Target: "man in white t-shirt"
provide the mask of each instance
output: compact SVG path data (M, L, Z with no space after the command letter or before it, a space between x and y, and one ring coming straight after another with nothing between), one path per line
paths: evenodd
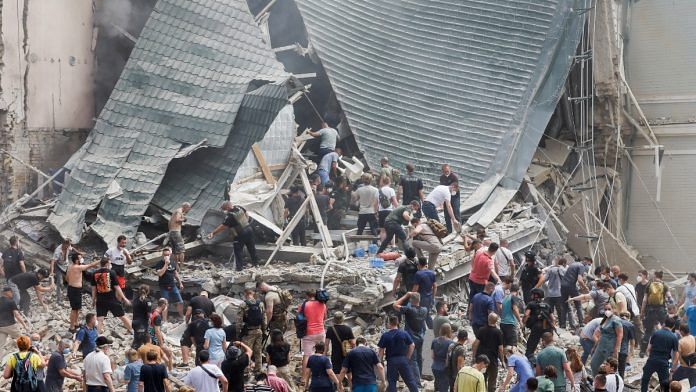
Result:
M357 228L357 234L361 236L366 225L369 224L370 232L373 236L377 236L377 218L379 193L377 188L371 185L372 179L372 175L368 173L364 173L361 178L363 185L353 192L353 201L358 203L359 206Z
M203 350L198 353L200 364L194 368L184 377L183 382L187 385L193 387L196 392L220 392L218 381L222 384L222 391L228 391L228 381L218 366L208 363L210 358L208 350Z
M107 250L104 256L110 260L112 270L116 273L118 282L121 289L125 289L125 267L126 263L130 265L132 261L130 254L126 248L127 243L127 239L125 235L121 235L117 237L117 246Z
M49 270L49 275L53 276L56 289L56 300L58 304L62 304L62 293L65 283L65 278L68 266L70 262L70 257L73 252L73 249L70 238L65 238L60 245L56 247L52 259Z
M439 222L440 221L437 210L442 207L445 211L445 214L449 215L451 220L455 226L459 226L459 222L456 218L452 207L451 200L452 195L456 193L458 184L454 183L449 185L438 185L430 192L423 203L422 210L427 219L433 219Z
M391 178L383 175L379 180L380 186L379 190L378 221L378 226L380 229L380 238L384 238L386 236L386 232L384 226L386 218L393 209L398 206L395 190L391 186Z
M495 265L496 271L498 275L501 279L507 276L514 277L515 273L515 267L514 260L512 252L508 248L509 242L504 239L500 241L499 248L495 255Z
M96 349L84 358L84 363L85 383L89 389L106 389L111 392L115 391L112 375L113 372L108 354L110 346L113 342L110 338L103 336L99 336L96 340Z

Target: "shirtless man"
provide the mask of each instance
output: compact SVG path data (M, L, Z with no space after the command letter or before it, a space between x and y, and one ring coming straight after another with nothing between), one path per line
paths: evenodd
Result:
M191 206L189 202L183 202L180 208L179 208L174 211L169 222L169 243L172 248L174 258L179 264L184 262L185 251L184 242L181 232L182 225L186 220L186 215L189 210L190 212Z
M100 260L98 259L90 264L82 264L84 260L81 254L75 252L71 254L71 264L68 266L66 274L68 283L67 294L70 304L71 309L70 318L70 332L74 333L77 327L79 312L82 306L82 294L83 284L82 279L83 273L89 269L99 266Z

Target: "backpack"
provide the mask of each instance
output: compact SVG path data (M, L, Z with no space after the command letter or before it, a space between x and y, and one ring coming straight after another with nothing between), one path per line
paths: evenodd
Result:
M277 290L273 290L271 291L277 293L280 299L279 306L274 306L273 313L277 313L276 314L285 312L292 304L293 297L290 291L285 289L279 289Z
M316 290L316 294L315 296L316 300L320 302L325 304L329 301L330 297L328 291L322 288Z
M244 300L247 307L245 310L243 320L247 327L258 327L262 325L263 321L263 312L260 305L261 301Z
M389 208L391 204L391 202L387 196L382 192L381 188L380 188L378 193L379 197L379 203L382 208Z
M446 237L448 234L447 227L440 222L434 219L428 219L426 223L430 228L432 230L436 237L440 239Z
M403 261L405 268L406 272L402 272L402 285L406 289L400 291L404 293L410 291L412 286L415 275L418 270L418 268L416 260L412 260L407 258Z
M340 341L341 345L342 356L345 358L352 348L352 346L350 340L345 340L341 339L341 338L334 326L330 327L333 331L333 332L336 337L336 339Z
M297 338L301 339L306 336L307 330L307 325L308 323L304 312L306 301L301 304L300 311L297 316L294 320L295 329Z
M457 350L461 348L462 354L465 354L465 348L463 344L457 343L452 343L448 349L446 357L446 369L449 375L453 375L457 374Z
M529 305L531 309L530 316L527 321L525 325L526 327L531 329L536 326L541 325L544 329L551 328L551 308L549 304L545 302L533 302Z
M647 305L664 305L665 300L664 291L665 287L663 282L652 281L648 286L646 292L646 297Z
M16 362L14 369L13 383L17 391L25 392L26 391L38 391L38 380L34 369L30 362L30 358L33 354L30 351L24 359L20 359L19 353L14 353L14 355Z

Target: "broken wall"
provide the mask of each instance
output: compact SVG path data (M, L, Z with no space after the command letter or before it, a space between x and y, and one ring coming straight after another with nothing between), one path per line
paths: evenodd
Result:
M93 115L92 84L93 61L92 54L92 18L93 12L91 0L63 0L41 1L20 0L2 2L0 9L2 20L2 67L0 71L0 111L1 115L0 147L28 163L46 172L60 168L84 140L85 132L80 130L90 127ZM33 171L4 153L0 160L0 206L6 205L23 194L32 191L37 182L37 176Z

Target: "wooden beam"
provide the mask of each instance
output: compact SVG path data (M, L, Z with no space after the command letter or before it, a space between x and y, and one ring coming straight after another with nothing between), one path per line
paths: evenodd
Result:
M303 218L310 200L308 196L301 205L285 229L276 242L276 246L264 265L264 267L269 265L277 253L283 245L302 218Z
M300 175L304 188L307 197L310 201L311 210L314 216L315 222L319 231L322 235L323 242L326 248L334 247L329 230L323 222L320 211L312 190L306 171L303 168L300 172Z
M266 163L265 159L261 150L258 143L254 143L251 148L258 162L260 168L267 182L272 185L276 183L275 179L272 175L271 171Z

